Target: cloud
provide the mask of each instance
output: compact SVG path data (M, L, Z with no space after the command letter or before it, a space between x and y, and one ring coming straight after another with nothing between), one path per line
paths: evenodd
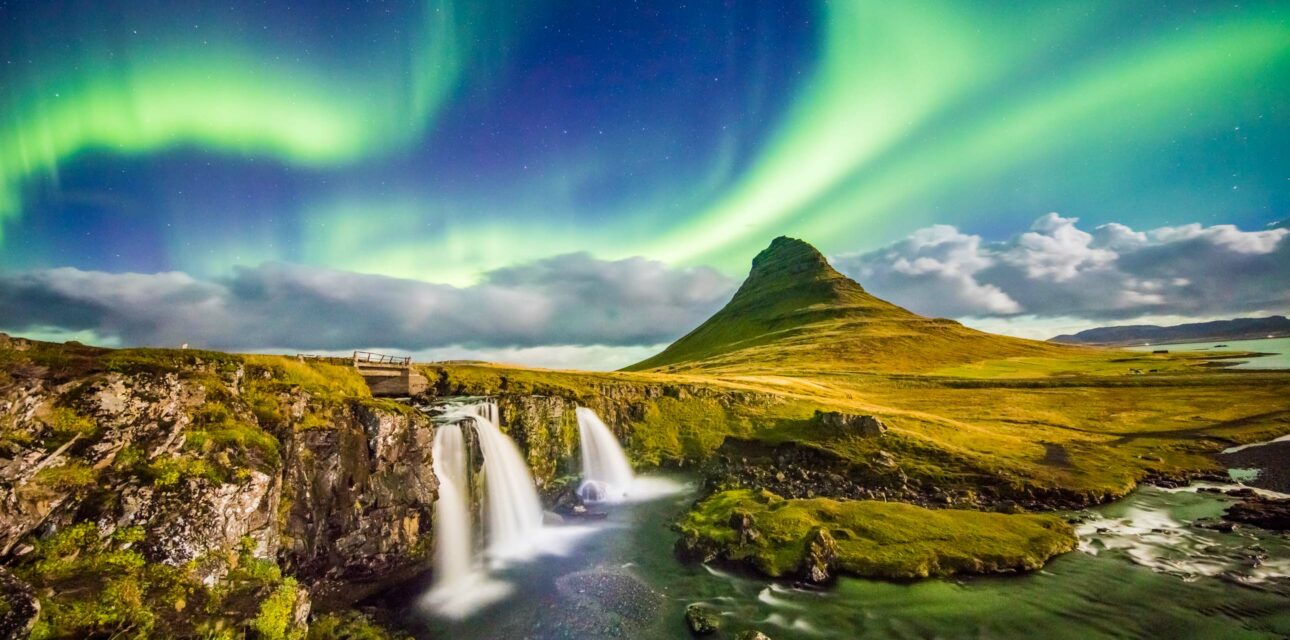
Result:
M1090 232L1078 228L1078 220L1051 213L1037 220L1030 229L1004 242L989 243L944 224L919 230L904 239L875 251L836 257L835 267L858 280L875 294L924 314L957 317L1081 318L1100 321L1144 316L1225 316L1290 308L1290 231L1282 227L1245 232L1232 225L1205 226L1194 224L1140 231L1115 223L1098 226Z
M540 347L626 347L667 343L704 320L729 298L735 282L708 268L677 269L642 258L603 262L585 254L570 254L489 272L477 286L461 287L296 265L272 264L238 269L226 279L199 280L182 273L117 274L62 268L0 275L0 327L13 332L36 331L91 332L109 343L132 345L189 345L229 350L335 350L381 348L420 352L449 347L465 351L526 354L556 363L574 354L596 354L598 350L533 351Z

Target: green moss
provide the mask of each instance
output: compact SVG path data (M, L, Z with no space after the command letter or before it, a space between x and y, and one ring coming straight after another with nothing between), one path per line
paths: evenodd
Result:
M270 372L270 381L282 385L298 387L324 400L336 400L355 397L371 397L370 390L362 377L354 367L314 361L304 362L291 357L264 355L248 355L242 357L248 366L248 379L251 386L264 385L263 372Z
M93 420L79 414L75 410L65 407L59 407L52 411L45 421L55 433L66 436L85 435L93 432L96 426Z
M18 427L16 416L7 414L0 417L0 448L19 447L26 447L31 445L36 441L33 432L29 429Z
M79 461L74 460L61 465L48 467L40 470L32 479L33 483L43 487L61 490L73 490L87 487L94 484L97 478L97 472L91 467Z
M221 402L207 402L193 414L194 425L187 433L186 448L201 453L203 458L213 459L224 476L251 468L276 468L280 465L279 442L274 436L256 425L238 418L227 405Z
M15 568L15 572L43 593L41 616L32 631L32 639L99 637L145 638L154 637L161 610L173 609L173 603L201 585L184 576L181 570L165 565L147 562L133 546L142 536L139 528L125 528L106 538L101 538L93 523L81 523L67 528L52 536L36 543L34 552Z
M188 478L204 478L217 483L223 482L225 479L211 463L203 459L186 455L157 458L146 465L143 475L158 487L167 487L176 485L181 481Z
M296 430L302 431L313 430L326 430L334 428L336 423L329 414L325 414L314 411L310 411L304 415L300 421L295 426Z
M827 499L787 500L763 491L735 490L714 494L692 510L678 527L690 545L718 547L726 560L747 564L772 578L801 572L807 553L807 542L817 529L824 529L837 543L836 569L863 577L906 578L1037 569L1053 556L1074 549L1076 539L1070 527L1056 516L1018 515L958 510L931 510L907 504L869 501L842 501ZM755 522L756 535L739 540L739 533L729 524L734 513L749 514Z
M76 437L88 437L93 435L97 428L96 423L91 419L81 415L69 407L56 407L43 420L50 430L51 435L43 443L46 448L56 448Z
M232 373L242 362L242 357L234 354L193 349L172 349L136 348L108 351L100 359L101 365L105 370L124 373L173 373L195 368L209 368L218 373Z
M34 544L34 551L17 561L12 570L40 593L41 615L32 635L33 639L104 637L141 638L197 637L210 638L246 638L249 631L261 638L302 638L303 632L292 624L292 616L298 585L291 579L284 579L275 562L251 557L252 542L248 539L236 549L218 551L180 567L147 561L137 548L147 533L140 527L123 528L104 538L92 522L72 525ZM206 587L194 569L214 562L226 565L227 575L212 588Z
M261 604L257 614L251 625L262 640L284 640L303 637L303 630L293 628L293 614L299 586L293 578L287 578L281 582Z
M649 403L645 409L643 421L633 429L632 452L645 464L656 465L664 461L696 461L706 459L731 435L747 435L751 430L751 424L741 416L731 414L716 400L695 398L681 399L664 397Z
M411 636L394 633L380 626L369 618L356 611L349 611L341 613L330 613L319 617L310 624L307 639L312 640L411 640Z

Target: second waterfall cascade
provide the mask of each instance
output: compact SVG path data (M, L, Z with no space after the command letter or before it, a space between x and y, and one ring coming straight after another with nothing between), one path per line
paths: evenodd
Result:
M577 407L576 414L579 430L583 472L581 485L578 491L580 497L587 502L614 502L623 500L628 496L635 478L627 457L617 438L593 410L583 407Z

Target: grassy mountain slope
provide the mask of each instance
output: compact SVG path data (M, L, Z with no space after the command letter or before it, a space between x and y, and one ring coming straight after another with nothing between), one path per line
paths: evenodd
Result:
M658 370L670 372L743 373L790 370L795 374L825 371L884 372L916 372L986 359L1026 356L1060 356L1072 350L1055 345L973 331L952 320L926 318L866 293L860 285L833 269L816 249L803 241L780 236L753 259L751 273L726 307L658 355L626 368L633 371Z

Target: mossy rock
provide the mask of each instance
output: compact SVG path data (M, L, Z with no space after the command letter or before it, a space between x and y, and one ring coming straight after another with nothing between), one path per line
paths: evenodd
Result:
M679 551L688 556L712 557L750 567L770 577L798 576L820 582L837 573L876 578L903 579L966 574L1036 570L1052 557L1073 549L1078 541L1069 525L1053 515L1007 514L951 509L933 510L902 503L870 501L842 501L824 498L787 500L766 491L732 490L715 494L697 505L678 527L682 534ZM736 531L731 522L751 523L756 532Z

